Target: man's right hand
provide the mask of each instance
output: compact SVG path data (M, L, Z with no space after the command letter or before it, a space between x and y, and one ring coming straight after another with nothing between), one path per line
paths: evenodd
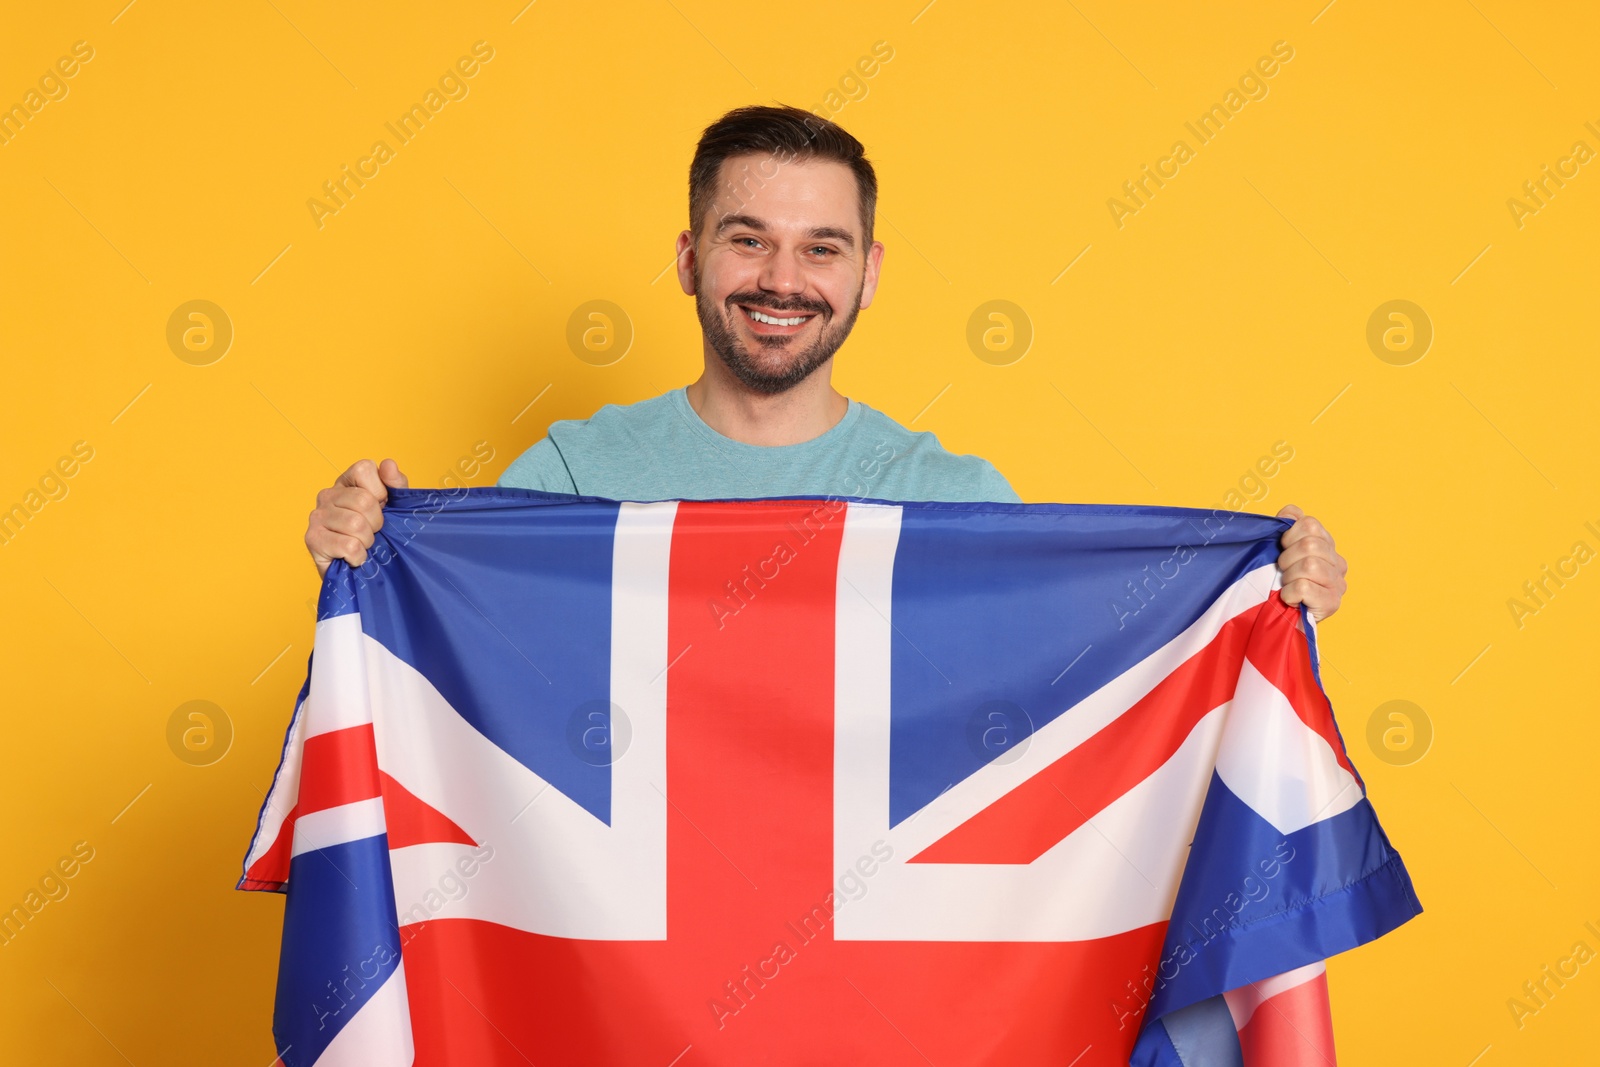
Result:
M382 507L387 501L389 488L407 488L409 483L393 459L385 459L380 466L369 460L358 461L340 476L332 487L319 491L316 508L310 513L305 542L321 577L334 559L344 559L352 568L364 564L376 533L383 525Z

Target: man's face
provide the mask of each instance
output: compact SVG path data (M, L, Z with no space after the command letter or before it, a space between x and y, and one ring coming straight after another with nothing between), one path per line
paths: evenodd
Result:
M871 305L884 247L877 242L865 247L855 177L847 165L829 161L784 162L769 155L742 155L723 161L718 195L703 222L698 243L687 230L678 239L680 284L694 299L707 344L746 387L771 395L789 390L828 362L849 334L860 309Z

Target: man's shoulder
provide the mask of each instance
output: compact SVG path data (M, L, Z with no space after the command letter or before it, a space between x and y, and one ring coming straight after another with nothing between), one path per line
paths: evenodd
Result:
M669 431L682 420L674 410L671 392L626 404L606 403L587 418L554 420L548 425L545 436L516 458L499 480L497 485L560 492L579 492L579 482L584 482L584 492L596 491L592 486L594 470L636 468L660 450Z
M918 451L934 455L959 456L944 448L933 432L913 430L883 412L860 400L853 400L861 408L862 428L895 444L898 451Z
M888 467L896 476L885 486L897 490L894 495L901 499L1019 502L1020 498L1007 480L991 462L977 455L953 452L945 448L934 432L913 430L867 404L855 401L862 409L862 432L894 449Z
M588 418L555 420L548 426L547 434L560 445L567 440L594 439L646 431L677 418L673 405L673 392L668 392L627 404L605 403Z
M888 415L860 401L855 401L862 409L862 424L861 431L886 442L894 448L897 457L911 457L920 462L951 468L994 469L988 461L976 455L952 452L943 445L934 432L914 430L900 423Z

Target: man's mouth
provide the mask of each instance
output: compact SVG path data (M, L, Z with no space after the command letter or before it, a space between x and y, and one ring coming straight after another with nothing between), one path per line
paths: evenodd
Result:
M814 312L780 312L742 304L738 307L755 333L767 335L780 335L798 332L811 319L817 316Z

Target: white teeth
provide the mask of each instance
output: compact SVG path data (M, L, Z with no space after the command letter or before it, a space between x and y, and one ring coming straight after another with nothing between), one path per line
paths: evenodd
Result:
M754 320L767 324L789 326L799 325L806 320L805 316L786 318L778 318L750 309L746 309Z

